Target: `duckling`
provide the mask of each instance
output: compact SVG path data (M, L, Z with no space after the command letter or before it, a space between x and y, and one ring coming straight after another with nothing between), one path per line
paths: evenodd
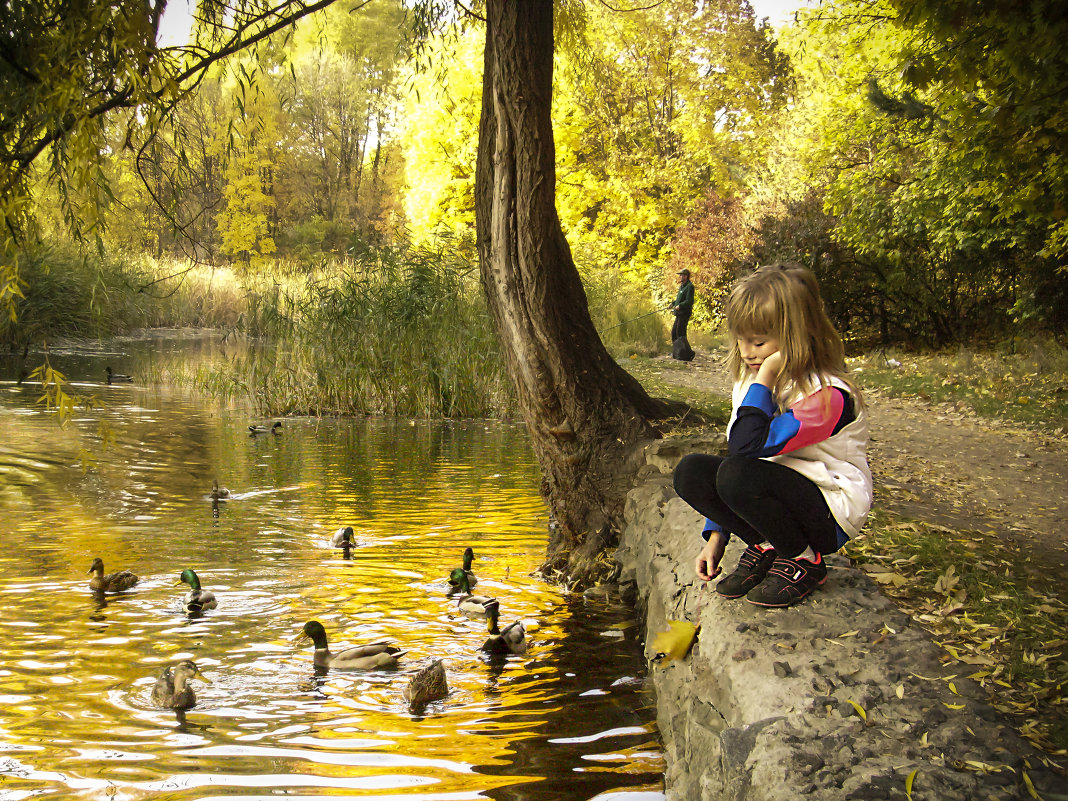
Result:
M230 490L224 487L220 487L217 480L213 480L211 489L209 496L212 501L227 500L230 498L231 494Z
M336 531L329 542L332 547L351 548L353 544L352 539L354 535L354 529L350 526L344 526Z
M477 579L471 569L474 556L473 549L468 545L463 554L463 570L467 577L469 589L477 584ZM449 576L450 592L454 592L460 589L454 579L455 571Z
M526 632L522 621L518 620L512 623L502 631L498 627L499 603L495 601L487 607L488 627L490 636L482 646L482 650L490 653L501 654L520 654L526 652Z
M194 613L216 608L218 604L217 599L213 592L202 589L199 577L193 569L185 569L181 573L177 584L187 583L191 588L184 601L186 611Z
M463 614L469 617L487 617L487 605L496 603L496 599L490 597L471 594L467 576L463 568L455 568L450 575L450 584L454 584L462 594L457 603L458 610Z
M270 427L263 425L249 425L250 436L254 436L269 433L275 435L281 435L282 421L275 421Z
M132 587L138 583L139 577L128 570L124 570L105 575L103 561L99 557L94 559L88 573L94 574L89 583L90 588L99 592L122 592Z
M194 706L196 702L196 694L188 682L192 678L198 678L211 685L210 680L202 674L194 662L184 659L173 666L168 666L162 671L155 684L152 693L152 700L157 706L174 709L188 709Z
M439 700L448 694L448 687L446 673L442 659L438 658L422 668L413 675L403 692L404 697L412 708L420 707L431 701Z
M311 639L315 645L313 663L316 667L363 670L397 667L397 660L407 652L385 642L381 642L347 648L337 653L330 653L326 631L321 623L313 620L306 623L298 640Z
M111 366L106 366L106 383L109 384L121 382L133 382L133 377L129 375L116 373L113 372Z

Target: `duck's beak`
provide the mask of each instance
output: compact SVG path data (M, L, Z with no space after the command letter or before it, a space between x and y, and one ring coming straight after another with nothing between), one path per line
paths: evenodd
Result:
M203 681L208 684L212 684L212 681L201 672L198 667L195 675Z

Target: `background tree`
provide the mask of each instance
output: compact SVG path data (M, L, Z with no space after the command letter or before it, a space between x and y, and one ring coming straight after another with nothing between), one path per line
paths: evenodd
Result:
M104 165L114 155L107 136L107 118L118 109L138 109L145 126L155 131L181 97L195 87L212 64L252 46L310 14L329 6L334 0L268 2L264 0L200 0L194 41L181 47L158 47L157 40L166 0L86 0L73 9L58 0L33 0L0 5L0 29L5 33L0 52L0 171L0 302L7 303L10 314L21 288L16 256L33 224L31 198L34 166L41 155L47 155L48 170L58 189L67 223L77 235L99 237L102 223L99 213L110 190ZM77 206L79 196L93 201Z
M1055 328L1065 309L1064 257L1057 245L1065 200L1063 165L1052 144L1065 139L1064 98L1068 90L1063 71L1047 68L1062 61L1065 18L1049 6L1047 15L996 3L979 10L968 4L905 3L894 0L855 0L802 12L800 26L783 34L798 75L797 95L779 130L778 142L751 187L750 220L763 220L760 253L786 252L785 242L804 240L821 228L828 233L819 252L802 254L827 280L831 304L846 308L859 336L938 345L1005 333L1028 318Z

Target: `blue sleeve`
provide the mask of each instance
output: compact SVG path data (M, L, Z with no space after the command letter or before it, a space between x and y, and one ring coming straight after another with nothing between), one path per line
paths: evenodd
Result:
M728 450L730 454L763 457L786 453L826 440L855 418L852 401L848 393L836 387L825 387L803 398L791 408L780 414L769 388L755 382L749 388L739 407L728 437Z

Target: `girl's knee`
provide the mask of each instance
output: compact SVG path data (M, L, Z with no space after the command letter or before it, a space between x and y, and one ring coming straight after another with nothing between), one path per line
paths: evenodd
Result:
M693 485L696 477L700 472L698 454L688 454L681 459L676 466L673 475L673 484L676 494L685 499L690 493L690 489Z

